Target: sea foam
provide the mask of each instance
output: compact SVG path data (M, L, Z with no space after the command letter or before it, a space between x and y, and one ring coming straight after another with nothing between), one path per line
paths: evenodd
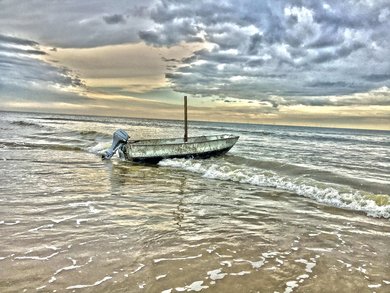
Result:
M369 216L376 217L390 218L390 205L385 204L383 205L378 204L373 198L375 195L366 194L348 187L334 184L325 184L306 177L292 177L280 175L272 171L256 168L231 164L227 162L219 161L218 162L207 160L203 161L197 160L173 159L169 159L159 162L160 166L182 169L199 174L206 178L230 181L264 187L270 187L279 189L294 193L314 200L320 203L340 208L364 212ZM389 195L380 195L387 197Z

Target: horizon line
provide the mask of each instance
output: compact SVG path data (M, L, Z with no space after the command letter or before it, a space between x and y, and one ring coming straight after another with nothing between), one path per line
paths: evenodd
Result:
M189 122L198 122L215 123L232 124L255 125L269 126L286 127L302 127L311 128L328 129L351 130L375 131L384 132L390 132L390 129L381 129L359 128L344 127L330 126L321 126L305 125L301 125L297 124L297 125L280 124L254 123L242 122L228 121L230 122L222 121L198 120L194 120L188 119ZM60 113L46 112L34 111L10 110L6 110L0 109L0 112L19 113L39 114L64 115L72 116L103 117L112 118L133 119L137 119L154 120L173 121L177 122L182 120L184 124L184 117L183 120L178 119L160 118L135 117L129 116L113 116L107 115L85 114L78 114Z

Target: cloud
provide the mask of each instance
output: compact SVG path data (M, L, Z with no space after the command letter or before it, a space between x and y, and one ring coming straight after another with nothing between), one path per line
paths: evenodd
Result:
M319 96L314 98L310 96L302 96L283 98L284 97L273 96L269 97L269 101L273 103L278 106L282 105L285 106L301 105L306 106L338 106L342 107L347 106L390 106L390 89L386 86L363 93L357 93L349 95L341 96L337 95ZM327 83L323 86L336 87L343 87L346 85L342 84L338 85L338 83L334 84L330 83Z
M43 0L25 1L2 0L0 4L0 34L17 36L23 39L33 39L44 45L60 48L88 48L114 44L135 43L140 41L138 32L150 26L152 22L148 16L155 0L143 0L141 5L136 1L119 0L107 2L102 0L78 1L49 1Z
M350 2L331 0L326 2L310 1L283 1L279 0L259 1L242 0L238 1L229 0L221 2L209 1L190 1L160 0L152 10L150 15L155 24L152 28L140 31L139 36L147 43L158 47L176 45L184 42L202 41L207 48L196 52L190 57L174 63L176 67L171 67L166 77L177 91L195 95L227 97L268 101L274 105L287 104L318 105L334 105L330 97L340 96L336 104L364 103L369 101L375 104L387 104L387 95L379 99L349 99L348 96L390 86L389 76L390 72L390 32L388 28L390 24L388 0ZM284 98L275 101L275 96Z
M23 39L18 38L10 36L0 34L0 42L3 43L8 43L18 45L23 45L28 46L35 47L39 45L37 42L29 40Z
M384 120L389 112L390 64L390 10L387 0L336 1L286 0L227 0L221 1L199 0L150 0L138 1L118 0L109 2L101 0L81 1L47 1L43 0L25 1L0 0L0 91L2 102L13 103L32 102L53 103L53 107L67 106L80 112L95 103L104 115L111 106L124 114L130 101L136 107L133 113L148 115L149 108L160 104L147 104L147 99L167 103L159 108L170 118L168 107L179 103L175 100L184 93L196 98L196 117L210 119L206 113L217 112L215 119L257 122L267 121L284 123L276 118L297 119L310 110L314 111L308 119L312 121L324 108L360 109L387 108L381 114ZM303 111L289 116L285 112L299 109ZM369 111L363 112L362 117L370 117ZM333 111L332 119L342 112ZM133 97L138 97L141 101L135 102Z
M374 73L370 75L362 75L362 78L368 81L373 82L382 82L389 81L390 79L390 73L382 74L378 74Z
M104 21L108 24L124 24L126 23L126 19L123 15L117 14L112 14L114 15L103 16Z
M34 49L28 49L28 50L12 47L1 46L1 39L0 41L0 51L4 53L24 54L29 55L47 55L47 53L43 51Z
M9 100L16 101L21 100L25 101L37 99L47 101L58 101L76 103L82 103L87 99L81 93L85 85L82 79L76 74L66 67L54 65L40 57L48 55L45 51L41 50L39 44L34 41L4 35L0 35L0 83L2 102Z

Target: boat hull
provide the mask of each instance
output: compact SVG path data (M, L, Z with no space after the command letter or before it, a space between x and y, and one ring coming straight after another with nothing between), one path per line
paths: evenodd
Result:
M186 143L182 138L176 139L144 140L133 142L128 142L122 149L125 159L135 162L144 163L150 163L155 164L164 159L179 158L208 159L207 158L223 155L231 149L237 141L239 137L238 136L224 135L218 136L206 136L189 138Z

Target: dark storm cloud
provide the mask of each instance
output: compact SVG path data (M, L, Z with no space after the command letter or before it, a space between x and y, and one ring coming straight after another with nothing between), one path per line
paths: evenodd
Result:
M103 17L104 21L108 24L122 24L126 23L126 19L123 15L117 14L112 14L114 15L104 16Z
M250 99L257 99L269 102L276 106L293 104L314 105L338 105L367 104L368 99L364 96L343 101L333 101L327 96L334 95L350 95L360 92L365 92L381 87L390 87L390 61L390 31L390 10L388 0L368 1L293 1L270 0L266 1L188 1L160 0L150 14L156 26L139 33L140 38L149 44L156 46L172 46L198 38L212 45L212 49L199 51L182 61L183 67L172 68L167 77L171 82L175 90L195 94ZM388 105L389 96L385 94L368 102L378 105ZM282 96L287 98L277 100L274 96Z

